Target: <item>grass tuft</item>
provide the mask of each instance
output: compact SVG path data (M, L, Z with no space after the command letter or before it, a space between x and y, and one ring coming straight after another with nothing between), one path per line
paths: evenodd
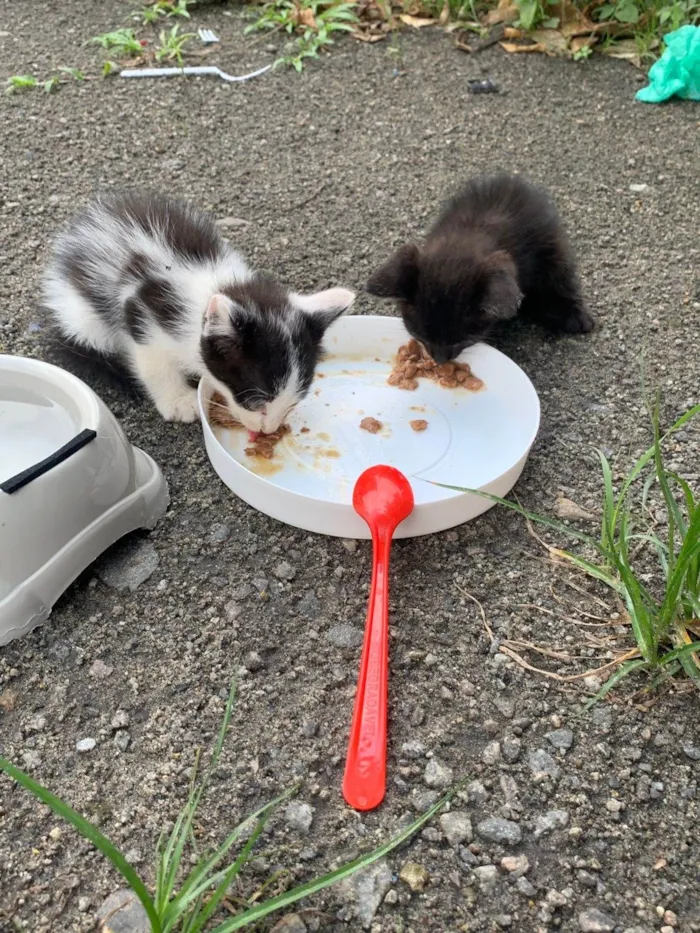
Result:
M635 639L639 658L628 660L629 652L620 657L626 661L607 681L594 699L600 699L632 671L646 671L656 675L681 671L700 689L700 507L700 497L680 475L666 466L663 453L665 442L700 413L700 404L691 408L662 435L660 427L658 392L650 413L653 443L635 463L616 490L609 460L601 451L597 451L602 475L602 517L599 537L593 537L554 519L528 511L518 503L475 490L452 486L445 487L475 494L501 504L534 523L543 525L584 545L584 554L547 546L553 557L566 562L612 589L624 605ZM649 502L652 491L661 499L660 508L651 511Z
M332 885L373 863L404 843L439 812L456 791L451 791L410 826L382 845L337 869L266 900L259 900L260 890L249 900L236 898L237 910L228 897L231 886L239 877L251 858L255 845L270 819L284 801L297 792L298 787L291 788L241 821L218 847L211 851L199 853L194 842L195 821L201 802L218 764L230 723L236 688L232 686L217 739L206 770L200 779L198 753L188 798L167 838L161 837L156 850L155 882L152 890L117 847L86 818L5 758L0 757L0 770L73 826L83 837L91 842L121 875L143 905L154 933L229 933L257 923L264 918ZM193 856L196 865L187 872L185 866L191 864ZM223 913L222 908L235 914L231 917Z

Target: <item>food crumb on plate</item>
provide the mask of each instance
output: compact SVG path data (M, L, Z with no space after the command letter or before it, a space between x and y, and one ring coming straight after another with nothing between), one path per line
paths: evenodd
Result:
M274 432L270 434L259 434L251 446L246 448L244 452L247 456L254 457L259 457L268 460L273 458L276 446L283 437L292 431L289 425L283 424Z
M416 432L421 432L426 430L428 426L427 420L421 419L414 419L409 422L411 428Z
M451 362L443 364L436 364L429 355L425 348L413 338L407 344L400 346L394 368L388 378L389 385L408 390L415 390L418 386L418 378L428 378L446 388L462 387L471 391L477 391L483 387L483 382L474 375L467 363Z
M364 417L360 423L360 428L367 431L372 434L377 434L383 427L382 423L373 417Z

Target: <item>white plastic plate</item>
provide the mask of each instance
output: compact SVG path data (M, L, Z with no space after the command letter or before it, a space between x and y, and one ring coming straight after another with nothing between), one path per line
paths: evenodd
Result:
M352 508L352 492L357 477L372 464L389 464L401 470L411 481L416 503L413 513L396 531L399 538L433 533L459 525L486 511L493 503L486 499L441 488L434 482L472 488L504 497L520 476L539 427L540 407L534 387L523 371L502 353L482 343L471 348L460 357L484 383L483 390L447 389L423 378L414 392L388 386L387 382L398 348L409 339L400 319L380 316L342 317L327 333L325 344L329 356L320 364L310 393L287 418L292 431L278 443L273 461L246 456L247 431L210 426L207 413L213 388L203 379L199 387L199 402L207 453L216 472L228 487L250 505L273 518L308 531L351 538L369 538L368 527ZM375 436L360 428L360 421L369 415L382 423L383 429ZM427 420L428 428L419 434L410 427L410 420Z

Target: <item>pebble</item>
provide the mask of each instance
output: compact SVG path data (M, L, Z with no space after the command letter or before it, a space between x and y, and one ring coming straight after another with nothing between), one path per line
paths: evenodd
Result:
M532 884L524 877L519 877L516 882L515 886L517 891L524 896L530 898L534 897L536 893L536 890Z
M90 667L89 672L90 676L97 678L106 678L110 676L114 668L108 665L100 659L96 659Z
M501 754L501 748L498 741L492 741L486 745L482 753L482 761L487 765L495 765L500 760Z
M218 227L227 228L237 228L244 227L249 225L249 221L244 219L233 216L227 216L225 217L216 219L215 222Z
M375 914L390 888L392 883L392 872L386 860L382 859L363 870L359 871L339 884L337 890L346 901L356 906L356 917L364 929L370 929Z
M352 648L357 647L363 643L364 634L362 630L346 623L342 623L330 628L326 636L327 640L336 647L343 648Z
M610 916L595 908L579 913L578 918L579 925L582 933L612 933L615 928L615 922Z
M571 748L574 738L573 733L570 729L564 728L551 731L546 734L546 737L551 744L556 748L565 752Z
M513 878L518 878L524 875L529 871L530 865L529 860L526 855L522 854L517 856L506 856L501 861L501 867L506 871L510 873Z
M434 758L428 762L425 770L423 780L428 787L442 789L451 785L453 781L453 770Z
M160 559L152 543L147 540L132 541L126 548L114 554L106 556L99 564L97 570L97 575L106 585L115 589L119 592L133 592L152 575L158 566Z
M409 861L404 864L399 874L399 878L415 893L421 893L424 889L429 879L429 872L422 866L415 862Z
M274 569L274 574L279 580L286 581L290 581L294 579L296 575L296 569L291 564L286 561L281 561Z
M128 863L132 865L137 865L143 863L143 856L141 850L133 848L128 850L125 854L125 857Z
M563 894L555 889L549 889L545 899L547 904L551 907L555 909L563 907L568 903L567 897Z
M674 927L678 926L678 918L674 911L670 910L665 910L663 914L663 921L665 925L670 927Z
M99 933L151 933L151 924L145 910L136 896L130 889L119 889L105 900L97 913L97 919L100 924Z
M412 795L413 807L419 812L425 812L439 800L440 794L434 790L423 790L415 788Z
M131 736L126 730L120 730L115 737L115 744L121 752L126 752L131 742Z
M245 657L243 663L245 668L250 672L256 672L264 668L264 662L260 654L254 651L250 651Z
M300 614L307 618L313 619L317 618L320 612L320 603L313 590L309 590L304 595L300 601L298 607Z
M498 871L496 865L488 865L484 866L481 866L474 869L474 874L478 881L481 888L487 890L493 888L496 882L498 875Z
M683 745L683 751L686 756L690 759L696 761L700 761L700 745L694 745L689 743Z
M122 710L118 710L113 717L111 721L111 727L116 730L126 728L130 725L130 718L127 712Z
M83 896L78 899L78 911L82 913L86 913L89 909L91 905L90 898Z
M569 820L569 811L559 809L550 811L536 818L534 834L536 839L540 839L544 835L550 833L557 829L566 827Z
M58 827L54 827L49 831L49 836L54 842L58 842L62 836L62 830Z
M424 744L416 740L410 740L402 744L401 749L400 757L411 760L416 760L424 757L426 752L426 748Z
M558 780L562 771L549 753L542 749L536 750L531 750L528 754L528 763L535 783L539 783L546 780Z
M308 928L298 913L291 913L281 918L272 928L270 933L307 933Z
M518 737L508 736L503 739L501 745L503 757L505 761L511 764L515 763L519 758L521 750L521 741Z
M231 536L231 529L227 525L220 523L215 523L211 528L209 535L210 542L215 543L223 543Z
M95 748L97 744L95 738L84 738L76 742L76 750L80 753L87 753L91 751Z
M439 820L442 831L448 843L453 846L461 843L465 841L468 843L472 841L473 837L473 831L471 821L469 817L466 813L459 811L451 811L441 815Z
M293 801L287 805L285 812L285 821L289 827L304 834L308 832L311 826L315 810L310 804L296 801Z
M492 817L481 821L477 824L476 831L481 838L491 842L499 843L505 845L515 845L519 844L522 838L522 832L520 826L516 823L510 820L496 817Z

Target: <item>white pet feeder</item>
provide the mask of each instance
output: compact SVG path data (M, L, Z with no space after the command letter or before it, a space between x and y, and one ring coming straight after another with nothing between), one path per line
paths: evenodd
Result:
M153 527L168 505L167 485L157 465L145 452L131 446L113 415L93 391L79 379L57 367L38 360L0 355L0 646L5 644L46 620L59 596L100 554L126 534L137 529Z

